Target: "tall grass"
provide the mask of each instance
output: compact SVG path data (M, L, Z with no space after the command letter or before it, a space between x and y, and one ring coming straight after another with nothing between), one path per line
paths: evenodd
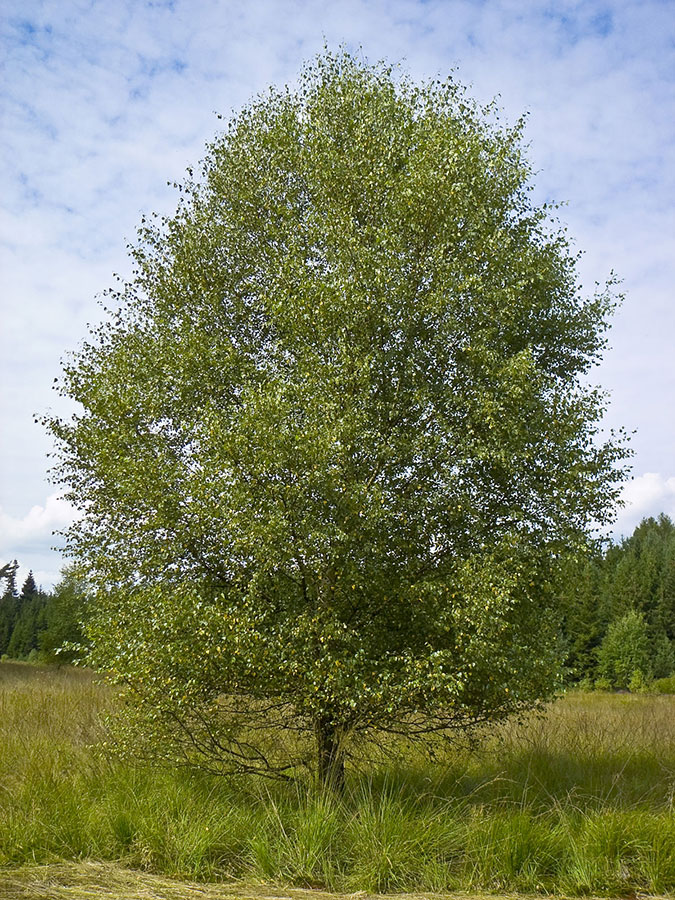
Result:
M351 770L344 800L319 795L304 785L271 785L252 779L227 780L181 771L135 767L105 758L89 746L97 739L97 716L109 699L106 689L83 672L0 664L0 865L82 858L114 860L164 874L204 880L242 876L338 890L394 891L497 890L619 895L639 890L662 894L675 889L675 696L570 694L553 705L546 714L487 734L477 749L449 752L433 767L412 753L395 765L385 760L363 771Z

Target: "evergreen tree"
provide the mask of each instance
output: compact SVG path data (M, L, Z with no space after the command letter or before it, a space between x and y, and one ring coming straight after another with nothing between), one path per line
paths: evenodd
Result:
M619 617L632 608L643 613L650 637L654 642L663 631L671 640L675 635L675 600L671 591L672 577L668 585L668 572L675 558L675 526L668 516L662 514L657 518L645 518L630 536L608 554L608 570L609 576L606 589L611 596L613 618Z
M652 646L652 673L655 678L663 678L675 673L675 649L672 642L663 630L657 637Z
M43 659L50 662L69 662L76 658L77 652L73 645L81 645L83 640L82 623L86 616L86 584L75 566L66 566L62 571L62 577L53 590L45 609L45 625L39 636L39 646Z
M647 640L648 667L657 678L671 673L675 667L675 526L669 517L663 514L656 518L645 518L630 536L617 544L610 544L604 554L594 555L583 567L570 571L566 588L564 634L568 649L568 663L574 678L595 675L599 644L604 643L615 623L631 621L631 612L641 615Z
M5 582L5 587L0 600L0 656L7 653L18 611L18 601L16 585L16 574L19 563L15 560L3 566L0 575Z
M31 570L25 581L17 602L17 613L7 652L10 657L17 658L26 658L32 650L36 650L38 646L38 633L44 625L44 609L47 597L38 590Z
M664 632L671 642L675 642L675 527L668 537L664 550L662 574L659 593L658 614Z
M586 677L593 677L597 658L597 652L607 627L605 612L598 602L598 598L601 592L604 574L602 553L595 551L587 560L573 562L568 568L566 575L566 596L562 604L564 611L564 617L562 625L563 637L567 647L567 666L571 676L574 680Z

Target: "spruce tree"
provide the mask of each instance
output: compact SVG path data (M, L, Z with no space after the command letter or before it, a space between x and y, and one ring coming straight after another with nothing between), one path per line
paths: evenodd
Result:
M7 650L9 656L15 658L26 658L33 650L37 650L39 632L44 625L43 613L45 602L45 598L38 589L31 571L25 580L20 594L17 599L17 611L14 626Z
M16 584L16 573L18 569L18 562L15 560L2 567L0 576L5 582L4 590L0 599L0 656L7 653L12 635L18 611L18 598Z

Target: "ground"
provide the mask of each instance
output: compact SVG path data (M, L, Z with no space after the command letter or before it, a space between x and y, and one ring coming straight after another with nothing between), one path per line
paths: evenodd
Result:
M322 891L235 882L224 884L201 884L177 880L124 868L116 864L93 862L78 862L0 869L0 900L342 900L346 898L389 900L461 900L528 900L527 895L430 894L415 894L375 895L362 892L354 894L333 894ZM664 900L668 899L645 894L633 894L630 900Z

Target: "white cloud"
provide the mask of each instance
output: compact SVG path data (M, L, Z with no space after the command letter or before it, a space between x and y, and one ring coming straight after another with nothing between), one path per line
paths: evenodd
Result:
M47 498L44 506L34 505L23 518L18 519L6 514L0 509L0 547L9 535L15 540L21 541L38 539L50 534L55 530L66 526L72 522L75 512L70 503L56 492Z
M52 547L59 542L59 537L53 533L67 528L76 516L76 511L59 493L53 493L48 497L43 505L34 505L23 517L16 517L4 512L0 506L0 564L15 558L22 564L22 570L26 575L28 565L34 570L36 582L46 588L51 587L58 579L59 559Z
M622 498L625 504L618 518L613 530L616 537L629 536L642 519L648 517L655 517L663 512L675 521L675 476L667 477L657 473L647 472L626 483L622 493Z

